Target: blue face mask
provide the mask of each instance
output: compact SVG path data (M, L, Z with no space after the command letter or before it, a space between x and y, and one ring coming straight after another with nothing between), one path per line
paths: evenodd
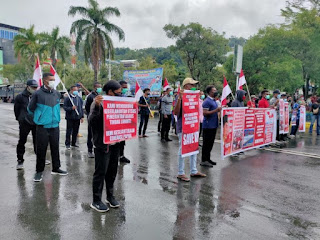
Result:
M169 94L171 96L173 96L173 92L171 90Z
M205 99L205 95L201 95L201 98L202 100Z
M97 88L96 92L99 94L102 92L102 88Z
M73 91L73 95L77 96L79 93L78 91Z

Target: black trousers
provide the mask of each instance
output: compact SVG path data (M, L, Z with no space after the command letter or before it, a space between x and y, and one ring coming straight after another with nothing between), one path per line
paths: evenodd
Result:
M121 141L119 144L119 147L120 157L123 157L124 155L124 153L125 141Z
M25 151L25 143L27 142L27 138L31 130L32 134L34 151L36 154L36 127L35 125L31 125L26 122L22 122L20 123L19 124L19 139L16 150L18 162L24 162L24 158L23 158Z
M158 128L158 132L161 132L161 128L163 119L163 115L160 111L159 113L159 117Z
M202 162L209 161L210 159L211 151L213 147L215 139L217 128L209 129L204 128L203 131L203 139L202 156Z
M202 132L202 123L200 122L199 136L200 139Z
M70 146L70 140L72 134L72 140L71 144L73 147L76 143L80 125L80 120L66 120L67 122L66 137L65 144L66 146Z
M142 132L142 127L143 129L143 135L145 135L148 124L149 117L149 113L148 115L142 114L140 116L139 134L140 136Z
M117 173L118 168L119 152L119 143L113 145L109 145L109 151L104 151L99 148L95 148L95 171L93 177L93 202L97 202L101 201L104 183L106 183L106 187L107 197L113 196L113 187L114 183Z
M50 144L51 155L52 159L52 170L56 170L60 168L60 164L59 143L59 127L55 128L45 128L42 126L38 125L36 129L36 140L37 152L36 150L37 156L36 171L39 172L43 172L45 167L45 160L48 144Z
M169 138L169 134L171 123L171 114L166 116L168 117L167 118L163 117L161 132L161 139L167 139Z
M90 125L88 122L88 129L87 140L87 144L88 152L91 152L92 153L93 146L92 135L92 130Z

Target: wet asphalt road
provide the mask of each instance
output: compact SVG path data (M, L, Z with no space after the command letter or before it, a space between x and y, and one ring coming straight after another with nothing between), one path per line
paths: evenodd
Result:
M69 176L54 176L50 175L51 167L47 165L42 183L33 183L36 160L32 150L31 135L26 147L24 171L16 171L16 155L15 150L18 139L18 124L14 119L13 104L1 104L0 106L0 193L0 239L247 239L320 239L320 139L315 136L303 135L289 144L288 148L280 151L253 150L238 159L232 158L220 161L220 144L216 143L212 152L212 159L218 160L218 165L212 169L198 168L209 176L204 179L196 179L187 184L176 180L178 142L176 137L172 136L173 142L169 144L161 142L156 130L156 120L151 120L148 132L149 138L128 141L125 150L125 155L132 160L132 164L120 165L114 193L121 203L120 209L111 209L107 214L101 214L94 211L89 206L92 199L91 184L95 161L86 157L86 122L80 128L80 132L85 136L79 139L80 151L67 151L64 147L66 120L61 120L60 150L62 169L68 170Z

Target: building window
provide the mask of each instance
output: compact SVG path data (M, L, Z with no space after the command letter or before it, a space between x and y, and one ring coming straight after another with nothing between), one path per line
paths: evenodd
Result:
M9 32L7 31L5 31L5 37L3 38L8 39L9 39Z
M0 30L0 38L4 38L4 30Z

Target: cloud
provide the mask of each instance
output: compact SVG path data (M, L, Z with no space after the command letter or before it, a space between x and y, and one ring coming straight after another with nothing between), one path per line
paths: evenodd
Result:
M268 24L280 23L284 21L280 14L280 9L285 7L285 0L270 0L266 1L256 0L147 0L99 0L100 7L110 6L114 6L118 7L121 13L121 18L113 17L109 20L119 26L125 31L126 37L125 42L120 42L113 36L115 46L120 47L141 48L167 46L174 43L172 40L167 38L163 29L164 25L171 23L174 24L187 24L190 22L198 22L206 27L210 27L220 33L225 32L227 36L235 35L236 36L248 37L257 32L259 28L266 26ZM0 10L0 22L21 27L28 27L34 23L37 31L50 31L54 26L59 26L62 33L68 35L71 24L78 17L72 18L67 15L70 5L79 6L87 6L87 0L55 0L54 2L47 0L30 0L26 1L16 0L9 0Z

